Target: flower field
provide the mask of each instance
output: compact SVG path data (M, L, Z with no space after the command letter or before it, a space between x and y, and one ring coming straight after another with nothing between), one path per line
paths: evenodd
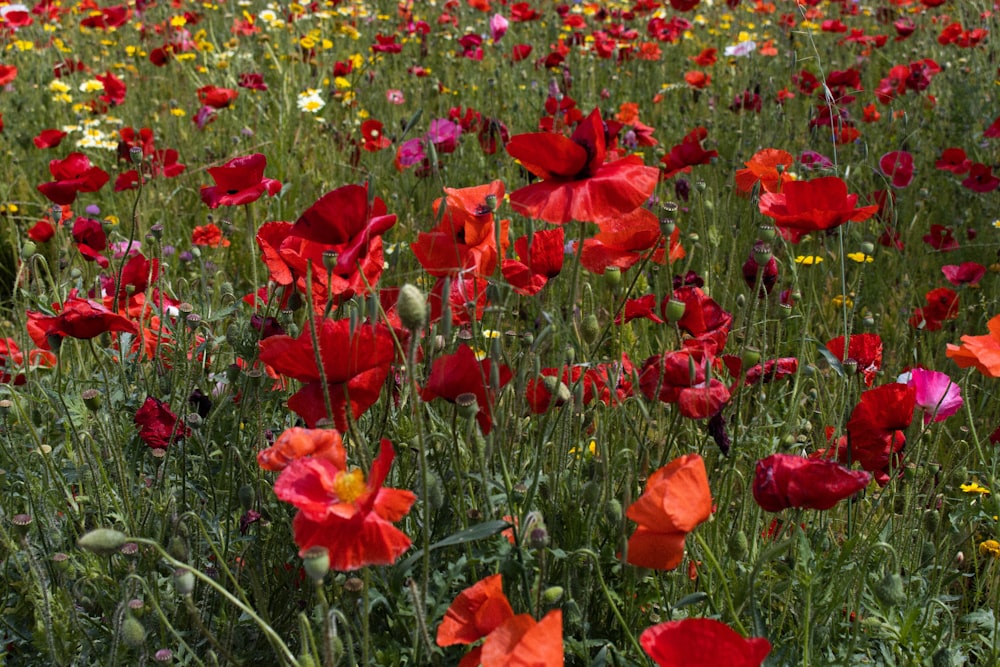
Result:
M986 0L442 0L282 2L159 0L0 3L0 392L0 665L398 665L525 666L1000 665L1000 482L1000 69L996 45L1000 6Z

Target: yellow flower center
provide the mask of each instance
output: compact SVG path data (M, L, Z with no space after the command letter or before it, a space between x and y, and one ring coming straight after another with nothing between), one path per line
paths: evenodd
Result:
M367 490L367 486L363 472L357 469L348 471L344 471L337 474L334 481L334 492L341 501L347 503L352 503L364 494Z

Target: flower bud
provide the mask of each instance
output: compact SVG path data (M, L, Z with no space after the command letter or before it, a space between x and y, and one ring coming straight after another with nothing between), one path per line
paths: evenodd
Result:
M423 326L427 317L426 298L422 291L414 285L407 283L400 290L397 301L397 310L401 321L408 330L415 331Z
M119 531L111 529L96 529L80 537L77 543L80 548L102 556L108 556L117 552L127 541L127 536L123 533Z
M867 241L860 244L860 248L861 252L866 256L871 256L874 252L875 248L873 243Z
M544 376L542 379L542 384L551 397L550 405L559 406L564 404L572 399L572 395L568 387L556 376Z
M580 331L583 339L589 346L595 343L600 333L600 325L596 315L591 312L582 319Z
M174 571L173 578L176 591L182 596L188 596L192 594L195 586L195 579L194 574L188 569L184 568L180 568Z
M315 546L308 549L303 555L303 564L305 572L314 583L318 584L322 583L330 568L330 560L329 553L326 547L319 546Z
M739 561L745 559L749 554L749 549L748 540L746 534L743 530L739 530L730 537L728 544L729 554L732 559Z
M899 574L887 572L881 581L876 584L874 591L878 600L888 607L894 607L906 601L906 596L903 584L902 578Z
M564 596L564 589L559 586L552 586L544 590L541 597L545 605L554 605Z
M686 310L686 303L683 301L672 297L668 302L664 310L664 314L666 319L671 322L676 322L683 318Z
M622 278L621 271L618 267L608 267L603 274L605 284L609 287L614 290L620 286Z
M127 645L134 647L142 646L145 640L145 630L141 622L131 613L127 613L121 627L122 639Z
M763 224L758 227L758 235L759 239L765 242L772 242L776 236L776 231L773 225Z

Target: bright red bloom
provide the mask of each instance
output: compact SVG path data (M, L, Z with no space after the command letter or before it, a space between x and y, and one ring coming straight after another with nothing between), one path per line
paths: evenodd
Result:
M88 16L81 20L81 26L86 27L105 30L123 26L127 22L131 15L131 11L126 4L116 5L93 11Z
M938 224L932 224L929 232L922 237L922 240L936 250L943 252L954 250L959 248L959 244L951 227Z
M794 376L798 369L798 359L793 357L783 357L776 359L770 359L762 364L758 363L751 366L744 371L741 358L733 355L724 355L720 358L731 376L738 379L743 376L743 386L749 386L760 383L768 383L776 380ZM734 393L737 387L733 386L729 390Z
M279 192L282 186L279 181L264 177L264 170L266 166L266 157L262 154L258 153L234 158L221 166L208 169L209 174L215 182L215 186L202 186L200 192L201 200L212 209L222 206L237 206L252 203L266 193L271 197Z
M926 305L915 309L909 321L911 326L929 331L941 330L942 322L957 319L959 311L959 295L949 288L937 288L928 292L925 296Z
M30 350L27 355L22 354L14 338L0 338L0 383L7 384L22 385L26 380L24 373L25 357L27 356L28 365L33 368L42 367L50 368L55 366L58 357L50 351L38 349Z
M900 460L906 439L903 431L911 424L916 401L914 386L892 383L863 392L846 426L850 448L848 453L846 445L838 449L838 459L843 463L858 462L861 468L874 474L877 482L883 486L888 482L890 471L900 472Z
M688 454L678 458L648 477L644 493L627 509L626 516L639 525L629 540L627 562L631 565L653 569L668 570L676 568L683 560L685 537L697 526L709 518L712 511L712 500L703 458L696 454Z
M702 348L713 355L720 354L726 344L733 320L733 315L725 310L699 287L692 285L685 285L676 289L672 294L665 297L661 304L661 314L665 320L670 320L667 316L668 306L671 299L685 303L684 314L676 323L677 327L694 338L683 341L686 348Z
M935 163L935 168L941 170L946 170L959 175L967 173L971 167L972 163L963 149L954 147L943 150L940 157Z
M103 75L95 75L95 78L103 84L104 92L98 97L102 102L116 106L123 104L125 100L127 88L124 82L110 71Z
M445 315L445 305L449 310L452 323L456 325L468 324L474 319L479 322L484 314L487 301L487 290L489 283L487 279L467 273L462 273L456 276L438 278L427 297L431 312L429 320L435 323ZM450 291L444 295L446 283Z
M562 226L554 229L538 231L531 236L529 246L529 236L522 236L513 243L518 260L503 260L502 271L504 278L512 287L516 293L527 296L531 296L539 292L549 280L559 274L563 265L564 253L565 233Z
M172 412L167 404L151 396L147 396L143 404L136 413L134 417L134 422L139 428L139 437L147 446L153 449L165 449L171 444L191 435L190 429L180 423L177 416Z
M988 165L980 163L974 163L970 167L968 176L962 181L962 185L967 188L976 192L983 193L991 192L1000 187L1000 178L992 173L992 168Z
M352 334L350 320L327 320L318 325L318 339L315 344L307 328L296 340L287 335L271 336L260 342L260 359L280 374L299 380L305 385L288 400L288 407L302 417L308 427L313 428L320 419L332 418L337 429L343 432L348 428L347 407L351 409L351 419L358 419L378 398L395 354L392 336L384 325L358 324ZM314 345L319 347L323 373L317 367ZM324 391L329 394L333 415L327 414Z
M385 148L389 147L391 143L390 139L383 134L384 126L379 120L370 119L363 122L360 129L361 133L363 149L370 152L376 152Z
M686 348L678 351L668 352L647 358L639 372L640 389L648 400L659 400L665 403L677 403L681 415L693 419L705 419L714 416L730 398L730 391L720 380L712 376L711 369L715 362L714 357L702 348Z
M557 609L551 611L537 622L528 614L517 615L508 620L488 635L482 647L481 655L482 667L562 667L564 663L561 611Z
M82 153L72 153L62 160L51 160L49 166L50 172L55 180L38 186L38 190L52 202L62 206L73 204L79 192L95 192L105 185L110 178L108 174L96 166L92 166L88 157Z
M679 241L680 229L676 226L668 241L664 239L656 214L642 206L629 214L600 223L600 231L592 237L585 240L580 262L591 273L602 274L610 267L616 267L623 271L628 269L648 255L651 261L658 264L671 263L683 258L686 253Z
M977 285L984 276L986 272L986 267L976 262L964 262L959 265L948 265L942 266L942 271L949 282L955 286L970 285Z
M91 339L108 332L125 332L135 334L139 331L136 324L124 316L113 312L98 302L72 296L63 303L61 312L55 316L40 316L35 319L36 327L47 336L55 335L83 339Z
M51 239L55 235L56 230L51 221L47 219L44 219L39 221L29 229L27 233L29 238L37 243L44 243Z
M793 181L784 185L780 193L765 193L760 197L759 208L761 213L773 219L782 236L796 244L801 237L810 232L832 229L850 221L858 222L869 219L878 209L877 204L856 208L858 195L847 193L847 185L839 177L829 176L807 181Z
M673 146L668 154L660 160L664 164L662 178L668 179L680 172L689 173L693 166L711 163L712 159L718 157L718 152L714 150L706 151L701 144L707 137L707 130L703 127L697 127L686 135L679 144Z
M849 360L857 364L857 372L862 374L866 385L871 387L882 364L883 344L879 335L874 333L852 334L848 340L845 358L845 341L844 336L839 336L826 343L826 349L842 362Z
M367 480L360 470L337 466L328 460L314 457L294 459L280 474L274 485L276 497L300 509L293 522L294 537L302 555L313 547L326 547L330 558L330 568L339 571L352 571L368 565L390 565L411 546L410 538L392 524L406 516L416 497L411 491L382 487L395 455L391 442L383 438L378 456L374 461Z
M553 407L557 407L565 403L564 399L553 395L553 391L558 391L558 380L571 390L582 385L582 405L588 405L596 398L606 405L619 404L632 394L632 377L634 368L629 358L623 354L620 363L603 363L595 365L549 368L540 369L541 376L528 381L525 392L525 398L530 410L534 414L543 414Z
M0 64L0 86L6 86L14 81L17 78L18 70L17 66Z
M436 644L443 647L459 644L471 644L488 635L515 614L502 588L502 578L499 573L485 578L461 592L450 605L437 632Z
M965 335L961 336L961 345L947 344L946 355L952 359L961 368L967 368L973 366L983 374L989 377L1000 378L1000 314L990 319L987 325L988 331L986 335L975 336Z
M518 189L510 194L510 202L515 211L526 216L558 224L574 220L599 223L631 212L644 203L653 193L657 180L657 169L643 165L641 157L631 155L613 162L605 163L609 139L599 110L595 109L588 117L580 122L570 138L549 132L522 134L512 137L506 148L509 154L518 160L524 168L543 180Z
M45 149L57 147L67 135L65 132L55 129L45 129L32 139L34 144L38 149Z
M81 255L88 261L94 261L102 268L108 268L109 260L101 254L107 247L107 241L103 226L100 221L91 218L79 217L74 222L72 233L73 238Z
M683 620L666 622L646 629L640 636L640 642L645 652L661 667L703 667L709 665L731 667L760 667L771 650L771 643L765 638L745 639L728 626L716 620L704 618L688 618Z
M468 270L476 275L485 277L493 274L500 258L504 255L509 244L508 232L509 220L500 220L500 247L497 246L498 237L493 210L495 206L488 203L502 201L504 196L504 184L498 180L488 184L462 189L444 188L447 197L436 199L433 206L436 220L441 220L431 232L421 232L411 247L414 254L427 272L438 277L455 274Z
M886 177L891 179L892 186L898 188L903 188L909 185L913 178L913 157L908 151L893 151L883 155L879 161L879 168Z
M219 247L229 247L230 241L224 237L221 229L213 223L202 226L198 226L193 229L191 241L193 245L216 248Z
M495 401L494 388L489 387L491 380L491 363L489 359L477 360L474 352L468 345L462 344L453 354L441 356L434 361L430 374L421 392L421 399L426 402L438 397L454 403L461 394L471 394L475 396L478 407L476 418L484 434L489 434L493 425L491 411ZM513 375L506 365L500 365L498 369L499 382L495 390L504 387Z
M807 458L779 453L758 461L756 465L756 473L752 488L753 498L764 511L777 512L790 507L821 510L829 509L841 500L852 496L866 487L871 482L871 476L866 472L850 470L833 461Z
M237 90L210 85L199 88L196 92L199 102L204 106L220 109L231 106L239 94Z
M649 294L639 297L626 300L622 314L616 318L615 324L619 325L641 317L659 324L665 322L655 312L657 304L655 294Z

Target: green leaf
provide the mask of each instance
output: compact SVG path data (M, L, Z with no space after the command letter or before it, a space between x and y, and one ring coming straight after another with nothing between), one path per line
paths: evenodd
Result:
M432 551L442 547L459 545L485 538L494 535L512 526L509 522L501 520L492 520L471 527L448 536L430 545L428 550ZM422 549L417 551L399 565L397 571L400 575L406 573L424 554Z

